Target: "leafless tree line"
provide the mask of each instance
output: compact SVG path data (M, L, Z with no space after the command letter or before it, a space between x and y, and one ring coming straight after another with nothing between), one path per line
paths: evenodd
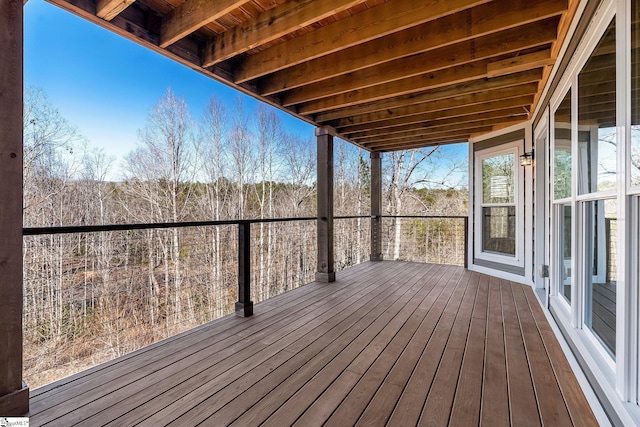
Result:
M239 101L232 109L213 97L200 118L194 119L185 100L168 90L153 108L139 133L139 144L119 165L100 150L89 150L79 131L60 115L42 92L29 88L25 94L24 139L24 222L26 227L276 218L315 216L315 142L285 131L275 111L262 106L249 113ZM25 278L25 376L32 388L230 313L237 298L237 225L45 235L25 237L24 254ZM252 227L252 300L258 302L312 281L316 266L315 221L253 223ZM388 214L465 214L466 194L464 190L424 190L438 161L438 149L393 153L384 161ZM335 150L335 215L367 216L370 204L369 154L338 140ZM387 228L387 258L436 262L422 247L435 247L428 236L430 224L396 219ZM369 218L336 220L336 266L338 270L369 259ZM441 259L451 259L453 245L441 244ZM458 232L451 227L439 236L449 238ZM122 179L110 179L119 166ZM399 244L405 238L416 242Z

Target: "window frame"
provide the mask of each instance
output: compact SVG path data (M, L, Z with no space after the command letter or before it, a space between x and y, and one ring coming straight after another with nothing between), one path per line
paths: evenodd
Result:
M517 267L524 268L525 264L524 243L524 173L523 168L519 163L519 157L522 153L522 148L524 144L524 139L520 139L497 146L479 150L474 153L474 161L475 201L474 215L476 219L474 223L474 255L476 259ZM501 254L497 252L483 250L484 223L482 215L483 207L507 207L514 206L516 222L515 245L515 255ZM514 203L483 203L482 174L482 164L484 160L506 154L512 154L514 159L513 165L514 169Z

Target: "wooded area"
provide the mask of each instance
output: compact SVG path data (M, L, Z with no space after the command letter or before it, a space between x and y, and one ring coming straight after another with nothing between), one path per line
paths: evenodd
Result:
M140 142L119 165L101 150L89 150L79 130L65 120L40 90L28 89L25 94L24 139L24 225L29 227L315 217L315 140L286 132L275 111L265 106L249 112L239 101L231 112L213 97L201 117L193 118L186 101L168 90L152 110L139 133ZM24 305L25 380L33 388L230 313L237 298L237 225L24 236ZM387 153L383 159L385 215L467 215L467 191L462 186L466 165L455 164L433 148ZM258 302L312 281L316 266L315 220L252 224L252 301ZM336 271L369 259L370 167L369 153L337 139L335 149L335 216L354 216L358 218L335 220ZM387 218L383 222L383 249L385 258L463 264L464 234L462 219ZM112 179L119 168L122 179Z

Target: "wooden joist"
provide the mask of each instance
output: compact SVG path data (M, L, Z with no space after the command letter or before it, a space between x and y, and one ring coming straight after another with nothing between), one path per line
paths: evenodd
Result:
M478 4L487 3L489 0L433 0L418 2L414 0L394 0L326 26L247 57L238 67L235 77L235 83L242 83L288 67L372 40L465 9Z
M343 11L366 0L301 0L303 1L286 2L266 11L255 19L244 24L233 28L209 40L206 46L202 66L209 67L259 46L275 40L299 29Z
M164 17L161 26L161 32L160 47L165 48L170 45L192 33L207 24L218 19L232 11L248 1L249 0L219 0L215 1L205 0L187 0Z
M340 137L365 147L365 139L387 137L392 130L399 135L421 121L459 124L458 129L468 128L472 116L486 117L501 109L521 108L529 113L534 110L577 8L578 0L428 0L420 2L412 0L169 0L165 2L125 0L48 0L100 25L294 115L316 126L333 126ZM615 85L606 66L613 51L609 35L600 45L581 78L581 96L602 96L595 88L608 92ZM410 133L404 147L435 143L434 135L409 141ZM454 132L436 134L442 141L447 142L471 133ZM504 126L501 122L474 128L473 136ZM394 143L385 148L400 149L402 145ZM602 120L610 120L605 110L601 112ZM517 121L530 118L520 113Z
M101 18L109 21L113 19L136 0L98 0L96 7L96 15Z
M518 118L528 115L527 110L521 106L509 106L506 108L497 109L490 111L476 112L454 117L438 116L434 115L428 120L416 121L409 123L390 127L380 128L373 130L362 131L350 134L349 137L360 141L371 139L382 140L393 135L404 135L408 132L418 130L426 132L441 130L442 127L457 126L461 128L460 122L470 125L478 121L488 122L492 119L505 117Z
M524 72L496 78L488 80L484 79L449 86L438 89L425 91L422 93L407 95L377 102L364 103L359 106L333 110L330 112L314 115L314 119L319 122L323 123L340 118L356 116L367 113L374 112L401 107L407 105L426 103L434 101L466 95L474 94L499 88L504 88L523 85L530 83L535 83L540 80L542 73L540 69L535 69Z
M487 77L496 77L526 70L533 68L545 67L554 63L555 59L551 57L551 52L550 48L545 50L494 62L487 65Z
M475 110L496 101L510 99L537 93L538 83L525 83L525 84L495 88L485 92L463 93L454 96L434 99L405 106L391 107L377 111L360 114L334 120L329 123L342 132L351 126L365 125L366 129L379 127L384 128L388 121L416 115L433 113L450 115L447 110L465 108Z
M555 30L547 21L543 21L518 28L507 30L479 38L393 61L309 85L286 92L281 98L282 105L287 106L298 104L347 92L431 73L476 61L500 56L551 43L555 37ZM490 62L485 72L486 77L492 77L489 68ZM520 69L515 72L546 65L545 64Z
M462 120L464 116L471 116L485 112L489 112L514 107L530 106L533 100L533 94L481 103L471 105L465 104L461 107L438 110L412 115L403 116L389 119L338 128L340 134L349 136L358 132L373 131L383 133L387 130L397 127L411 124L426 123L439 120L453 119Z
M433 50L497 32L514 28L558 15L566 9L566 5L557 1L530 1L520 0L501 4L492 3L484 4L379 38L272 73L260 80L258 85L261 95L270 95L335 77L402 58Z

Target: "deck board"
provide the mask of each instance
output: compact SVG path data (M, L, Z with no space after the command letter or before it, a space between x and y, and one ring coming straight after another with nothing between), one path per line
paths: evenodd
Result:
M499 279L491 277L489 284L489 299L487 321L486 343L481 410L481 424L486 425L508 425L510 421L509 414L509 406L508 389L504 340L504 331L502 311L502 301Z
M469 271L459 267L387 261L363 264L339 273L335 283L323 284L315 282L255 306L255 316L248 318L229 316L132 353L32 392L30 425L232 425L303 426L326 425L478 425L597 425L593 414L532 291L527 287Z
M526 351L519 322L512 290L510 284L502 279L501 283L504 323L506 356L507 374L509 390L510 418L513 424L523 426L533 426L540 425L540 421L533 384L531 379Z
M532 314L522 287L514 288L514 298L517 308L531 374L531 378L535 387L540 415L543 425L568 426L572 424L563 394L559 387L556 376L553 370L536 322Z
M340 385L346 390L346 383L340 378L344 375L357 381L352 384L352 388L338 407L350 408L347 415L351 416L362 411L379 386L400 353L418 328L420 320L424 317L422 311L432 304L440 290L437 285L433 287L426 286L412 298L412 304L408 304L402 309L406 312L403 316L394 318L376 338L375 342L368 346L358 356L342 373L338 378ZM281 418L285 426L287 420L302 409L299 399L290 401L278 411L287 413L287 418ZM297 421L299 425L315 422L319 415L316 407L311 411L305 411L304 417ZM335 392L333 385L323 391L323 397L333 399ZM354 424L357 418L347 421L339 421L339 416L330 422ZM265 425L283 425L278 422L270 422ZM441 275L440 282L448 276ZM440 273L434 272L434 276L445 272Z

